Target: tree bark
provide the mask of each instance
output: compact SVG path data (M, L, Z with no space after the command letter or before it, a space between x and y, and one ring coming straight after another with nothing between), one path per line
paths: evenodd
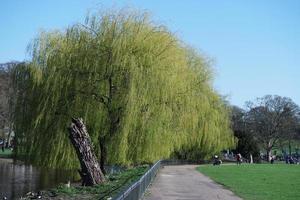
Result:
M291 140L289 140L289 154L291 157L292 151Z
M11 144L11 140L12 126L10 122L9 125L9 132L7 138L8 146L12 145Z
M267 161L270 162L271 160L272 152L271 152L273 148L273 144L275 144L270 142L272 141L269 141L267 145L266 152L267 150Z
M272 147L269 147L266 149L267 153L267 161L270 162L271 160L272 153L271 150L272 152Z
M81 169L79 172L82 179L82 185L85 186L92 186L98 184L103 183L105 180L104 176L97 161L95 154L93 153L91 141L86 128L81 118L72 118L72 122L70 127L69 128L69 137L76 151L78 159L79 159L81 167Z

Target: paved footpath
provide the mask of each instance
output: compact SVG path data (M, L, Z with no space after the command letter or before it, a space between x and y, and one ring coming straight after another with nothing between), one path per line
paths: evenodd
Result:
M144 200L242 200L238 197L229 190L226 189L222 186L216 183L209 178L200 173L195 169L198 165L181 165L177 166L166 166L160 170L152 184L147 190L143 199Z

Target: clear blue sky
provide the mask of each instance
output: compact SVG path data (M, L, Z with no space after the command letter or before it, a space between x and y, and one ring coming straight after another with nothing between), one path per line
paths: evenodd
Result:
M300 0L294 0L215 0L175 0L126 0L122 1L94 0L0 0L0 63L15 60L21 61L28 58L26 54L26 48L28 44L37 34L39 30L44 29L48 30L65 28L69 25L83 20L88 11L92 12L99 8L106 8L128 6L147 10L152 13L155 21L165 24L184 41L199 50L216 60L214 67L216 73L214 86L221 94L227 95L231 103L242 107L247 100L253 100L266 94L275 94L292 98L300 106Z

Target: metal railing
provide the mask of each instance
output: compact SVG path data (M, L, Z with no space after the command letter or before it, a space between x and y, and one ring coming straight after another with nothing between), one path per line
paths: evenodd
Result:
M123 191L116 196L113 200L137 200L141 198L149 185L151 182L155 177L158 171L162 164L162 161L160 160L154 164L139 180L134 183L124 191Z
M169 159L167 160L163 160L161 161L161 165L165 166L169 165L167 166L172 165L183 165L198 164L208 164L209 162L210 161L200 160L183 160L173 159Z

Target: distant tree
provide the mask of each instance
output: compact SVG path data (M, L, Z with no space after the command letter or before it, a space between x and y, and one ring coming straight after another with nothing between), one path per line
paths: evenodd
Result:
M296 133L296 137L295 135L297 141L300 141L300 121L299 119ZM296 152L299 156L299 145L297 145L295 149Z
M12 97L14 94L12 82L12 74L14 69L17 65L20 62L7 62L9 63L4 63L0 64L0 129L2 129L8 127L9 129L8 139L10 138L10 134L12 129L12 117L13 111L12 113L13 107L12 109L13 103L13 97Z
M284 146L288 146L288 152L290 156L292 153L292 148L293 144L298 143L299 143L300 139L299 128L300 130L300 113L296 112L294 116L290 116L286 117L285 123L284 125L285 129L284 134L282 138L280 138L280 143L279 143L282 149L284 149Z
M246 111L241 108L237 106L232 106L231 109L231 123L232 121L231 125L232 129L238 131L244 131L245 129L245 115Z
M237 139L237 145L235 150L234 148L234 152L239 153L240 153L244 156L250 159L250 155L252 155L254 160L258 161L259 159L259 147L257 142L254 137L246 128L246 123L245 119L246 111L236 106L232 106L231 109L231 116L232 124L231 126L234 133L234 135Z
M8 117L8 99L7 94L9 82L9 75L5 67L4 67L2 63L0 66L0 129L3 129L7 123Z
M265 97L259 98L254 102L247 102L248 109L249 109L245 117L247 129L251 133L252 133L257 140L267 152L267 158L270 159L271 151L282 139L291 138L295 130L295 121L296 117L299 112L299 108L290 98L278 96L266 95Z

